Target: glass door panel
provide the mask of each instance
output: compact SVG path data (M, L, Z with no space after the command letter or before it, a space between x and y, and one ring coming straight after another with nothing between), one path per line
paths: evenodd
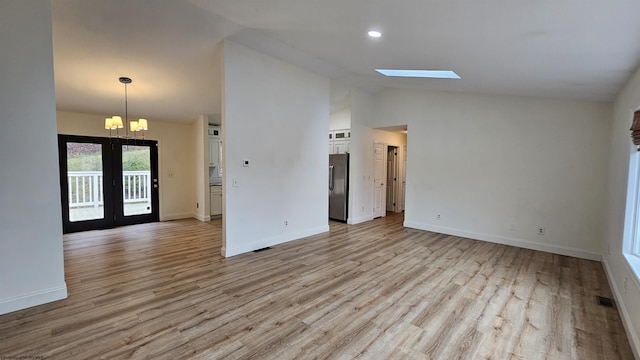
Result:
M104 219L104 175L102 165L102 145L93 143L66 142L67 162L67 177L68 195L69 221L73 222L100 219Z
M60 171L61 200L63 229L64 233L104 228L113 225L113 182L111 166L111 147L108 142L101 138L83 136L63 135L58 135L58 151Z
M158 158L157 141L130 139L118 139L113 141L114 206L114 225L116 226L158 221L159 217Z
M149 146L127 145L122 145L122 180L123 202L123 215L128 216L146 214L151 214L153 206L152 197L151 151Z

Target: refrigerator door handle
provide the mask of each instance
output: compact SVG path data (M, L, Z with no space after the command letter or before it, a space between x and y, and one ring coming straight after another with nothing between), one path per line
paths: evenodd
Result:
M333 190L334 186L333 176L334 174L333 169L334 171L334 167L335 166L331 165L329 167L329 190Z

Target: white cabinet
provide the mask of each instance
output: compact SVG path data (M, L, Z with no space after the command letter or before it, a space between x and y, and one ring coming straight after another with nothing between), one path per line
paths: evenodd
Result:
M210 186L210 203L211 207L210 212L211 216L222 215L222 186Z
M209 166L211 167L220 165L220 140L210 136L209 139Z
M218 177L222 177L223 176L222 157L222 141L219 141L218 144L218 165L217 169L218 173Z
M220 127L216 126L209 126L208 132L209 152L209 167L216 167L217 177L222 177L222 142L221 138Z
M334 154L334 133L335 132L331 131L329 133L329 154Z
M340 130L334 131L334 140L339 140L350 139L350 129L343 129L345 130Z
M337 154L349 153L350 141L351 140L336 140L335 139L333 148L334 152L332 153Z
M341 130L331 131L329 134L329 154L339 154L346 153L350 152L349 147L350 149L350 129L345 129Z

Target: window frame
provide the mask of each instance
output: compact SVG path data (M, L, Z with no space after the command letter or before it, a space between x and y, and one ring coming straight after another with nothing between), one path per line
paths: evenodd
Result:
M630 147L628 182L627 187L626 200L625 219L622 246L622 254L627 264L631 271L635 276L633 278L640 287L640 152L636 146L629 140ZM634 109L631 113L630 119L633 117Z

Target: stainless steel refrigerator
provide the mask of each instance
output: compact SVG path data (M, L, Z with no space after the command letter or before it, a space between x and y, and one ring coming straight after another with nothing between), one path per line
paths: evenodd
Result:
M329 154L329 218L335 220L347 222L348 213L348 184L349 162L349 154Z

